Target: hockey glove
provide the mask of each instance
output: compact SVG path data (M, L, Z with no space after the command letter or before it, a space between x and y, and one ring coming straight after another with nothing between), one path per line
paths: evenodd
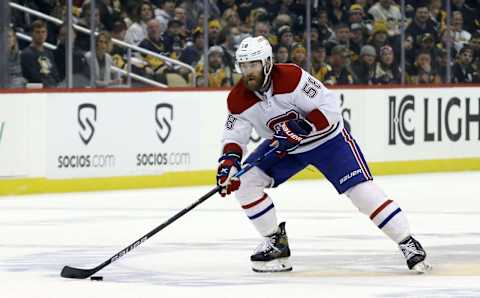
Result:
M240 156L234 153L225 153L219 160L220 163L217 170L217 185L222 187L219 194L223 197L237 190L240 186L240 182L239 178L233 177L241 168L240 163Z
M277 150L275 152L281 157L282 157L298 148L298 147L303 139L310 134L313 129L311 124L305 120L301 119L292 119L284 122L276 126L276 130L273 136L272 146L276 146Z

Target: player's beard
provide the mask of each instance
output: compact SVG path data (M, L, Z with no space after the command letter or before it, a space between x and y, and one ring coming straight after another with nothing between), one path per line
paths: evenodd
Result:
M264 80L264 74L262 73L258 74L251 74L243 77L243 82L246 88L253 92L255 91L259 91L261 88L263 84Z

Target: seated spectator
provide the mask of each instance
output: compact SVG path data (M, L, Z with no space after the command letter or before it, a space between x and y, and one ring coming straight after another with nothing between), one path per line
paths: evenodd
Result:
M328 85L349 84L354 84L353 76L351 72L348 67L349 65L349 50L345 46L341 45L336 45L332 50L330 60L331 70L326 74L324 79L324 83Z
M430 12L428 6L422 2L423 3L418 5L415 9L415 16L413 20L406 29L406 34L411 35L414 41L414 47L418 47L421 41L421 39L427 32L433 37L435 44L437 41L437 37L438 33L435 28L435 24L433 22L430 18Z
M300 43L296 43L292 45L291 56L291 62L297 65L303 69L306 70L307 66L306 51L305 47L301 44Z
M348 17L347 8L343 0L329 0L327 3L327 7L328 17L332 25L336 25L342 23L348 23Z
M361 25L357 23L353 23L350 27L351 36L350 39L350 49L352 52L352 61L356 61L359 57L360 55L361 49L365 44L366 43L365 36L369 36L368 35L364 35Z
M372 24L371 26L372 21L368 19L364 11L362 6L358 4L352 4L348 12L348 24L350 25L355 23L359 25L361 30L362 30L362 34L368 36L370 32L372 29Z
M66 23L60 27L58 36L57 47L53 53L59 76L60 81L65 80L66 76L66 40L67 30ZM75 42L73 45L72 71L72 75L81 74L84 67L85 62L83 53L78 47ZM72 39L75 40L76 34L75 30L72 30Z
M213 87L217 88L224 87L229 87L233 86L233 74L232 69L224 64L223 59L223 49L219 46L214 46L209 49L208 54L209 71L208 78L208 87ZM204 86L205 82L205 79L203 75L204 65L201 60L196 66L197 80L197 86Z
M21 65L23 77L27 80L28 83L41 83L45 87L56 87L60 80L53 53L48 49L44 47L48 32L46 24L41 20L37 20L32 23L32 41L29 47L24 49L21 54Z
M134 21L127 30L125 37L125 42L135 45L138 45L141 41L145 39L147 35L147 22L154 18L153 5L148 1L144 0L137 6L133 15L133 19Z
M113 44L112 50L111 50L110 54L112 57L115 66L119 68L126 68L127 50L125 47L117 45L118 44ZM118 20L113 24L113 28L111 34L112 38L120 41L124 41L127 29L126 23L122 20Z
M381 21L378 21L373 24L372 34L367 43L375 47L376 51L379 52L380 48L381 48L389 43L388 36L388 30L385 22Z
M26 82L25 78L22 76L21 57L21 52L18 47L17 38L13 29L8 29L8 42L7 46L8 50L8 62L9 82L8 86L11 88L17 88L24 87Z
M91 68L93 68L94 78L94 87L106 87L117 86L121 84L122 80L119 74L112 70L113 62L112 58L109 53L109 49L111 48L111 37L109 33L105 31L101 31L97 37L96 42L96 53L95 53L92 62L92 53L90 52L85 53L85 58L87 67L83 70L86 77L90 79Z
M395 61L393 48L387 45L380 49L379 61L375 64L374 76L372 80L372 84L396 84L401 83L401 75L398 67Z
M446 24L447 12L443 9L443 5L442 0L430 0L429 6L430 16L431 20L434 22L436 30L440 32L446 29Z
M323 82L326 74L331 70L331 66L326 62L326 58L327 58L325 46L321 43L317 43L312 45L312 54L311 69L310 73L317 79Z
M471 38L471 34L463 28L463 16L461 12L459 11L453 11L452 14L451 29L451 33L453 41L453 44L457 53L461 49L462 49L464 45L468 43Z
M360 55L359 59L352 63L352 71L354 76L354 80L355 84L371 84L375 73L376 51L374 47L370 45L366 45L361 48Z
M324 10L319 10L317 19L312 20L312 24L318 28L319 36L318 41L322 42L329 39L334 35L334 31L330 28L328 18L327 12Z
M268 39L271 45L275 46L278 42L277 36L276 36L271 33L271 29L270 24L266 21L258 21L255 23L253 35L254 37L259 36L263 36Z
M441 78L437 73L432 65L432 60L431 56L429 52L420 52L417 56L414 64L412 69L409 74L407 82L415 84L426 84L441 83Z
M350 26L344 23L340 23L335 26L335 32L333 36L326 42L325 47L326 45L327 55L331 55L332 48L338 45L342 45L348 49L350 49Z
M155 9L154 14L156 19L158 19L164 28L168 25L169 21L174 19L175 15L176 0L164 0L160 2L160 8Z
M472 67L473 53L473 49L465 45L459 52L457 56L457 60L454 64L452 68L452 83L476 83L480 82L479 72Z
M185 46L186 42L186 38L184 28L181 22L174 19L169 21L167 29L163 34L163 38L166 48L168 48L170 53L170 57L174 59L178 59L181 53Z
M290 57L289 48L285 45L277 45L274 49L274 59L275 63L290 63Z
M278 37L278 44L284 45L291 49L292 46L294 42L294 36L292 32L291 27L287 25L285 25L281 27L278 29L277 39Z
M152 52L160 54L169 57L171 54L171 49L169 44L166 44L162 35L163 34L161 22L156 19L150 19L147 24L147 37L138 45L141 47ZM167 66L164 60L155 56L146 54L142 54L142 55L147 63L145 67L145 73L149 76L158 81L164 83L166 82L164 75L165 69Z
M221 29L222 29L220 21L218 19L214 19L214 20L209 21L208 25L209 45L210 47L214 45L218 45L218 39Z
M475 68L477 72L480 72L480 33L477 33L473 35L470 41L469 45L472 49L474 54L473 57L473 63L472 63Z
M185 63L194 67L195 67L198 62L203 54L204 48L204 36L202 31L198 28L194 30L193 37L193 43L185 48L182 52L179 58L179 60Z
M387 30L389 36L395 36L400 34L400 25L402 17L400 9L393 0L380 0L370 8L368 12L373 17L374 21L382 21L387 24L388 32Z

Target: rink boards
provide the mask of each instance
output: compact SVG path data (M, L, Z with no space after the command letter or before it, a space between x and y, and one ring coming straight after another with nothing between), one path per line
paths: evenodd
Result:
M0 94L0 195L48 192L59 192L212 184L220 148L219 142L226 120L226 98L228 90L127 90L94 90L35 92L27 93L20 91ZM427 172L480 170L480 87L443 88L335 89L341 100L341 108L345 123L362 148L375 175ZM312 169L307 169L295 177L299 179L321 178L320 174ZM254 132L249 151L260 141Z

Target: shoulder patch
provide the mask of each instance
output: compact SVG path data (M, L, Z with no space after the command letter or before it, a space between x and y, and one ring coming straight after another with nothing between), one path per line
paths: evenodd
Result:
M230 113L235 114L240 114L261 100L253 93L244 86L242 81L240 80L233 88L230 92L227 98L227 103Z
M273 95L277 94L290 93L294 91L298 85L300 81L302 74L302 69L294 64L274 64L272 72L273 90Z

